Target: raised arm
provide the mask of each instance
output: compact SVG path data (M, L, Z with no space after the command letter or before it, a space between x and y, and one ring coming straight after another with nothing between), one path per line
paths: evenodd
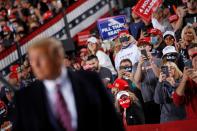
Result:
M143 55L140 59L138 64L137 67L136 71L134 75L134 80L136 83L136 84L140 83L142 75L142 66L144 62L144 58Z
M173 95L173 100L175 104L175 105L179 105L184 104L184 100L185 96L184 98L185 93L186 83L188 79L188 74L187 76L188 72L189 74L188 69L185 68L183 73L183 77L179 85Z
M164 101L164 96L163 92L164 94L163 88L163 84L162 83L166 78L165 73L164 75L161 71L159 78L159 80L155 89L154 98L155 103L159 104L163 104L165 100Z
M156 77L159 78L160 72L160 67L159 69L158 65L156 65L155 61L154 63L154 59L151 54L152 53L148 53L149 62L150 62L152 69Z

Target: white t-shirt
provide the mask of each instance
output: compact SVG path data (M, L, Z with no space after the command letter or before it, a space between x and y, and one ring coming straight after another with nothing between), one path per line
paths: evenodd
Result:
M112 64L110 57L102 51L98 50L100 51L97 51L96 56L98 57L99 63L100 66L108 68L112 73L113 75L116 74L117 74L113 65Z
M116 54L115 59L115 66L118 71L119 69L119 68L121 60L126 59L130 59L132 63L133 66L136 62L137 62L139 61L141 54L138 48L135 44L131 44L131 45L124 49L122 49Z

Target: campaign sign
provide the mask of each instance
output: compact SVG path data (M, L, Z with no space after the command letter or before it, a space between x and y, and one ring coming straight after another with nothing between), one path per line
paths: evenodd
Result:
M152 19L151 18L153 11L154 11L161 5L162 1L163 0L140 0L136 5L133 10L133 12L139 16L143 19L148 22Z
M101 36L103 40L111 39L117 36L118 32L122 30L126 30L125 26L126 22L126 17L124 15L121 15L117 16L111 17L100 19L97 21L97 25L99 30L100 36Z
M86 30L87 31L79 32L77 35L77 41L79 46L81 46L86 45L87 39L91 36L90 31Z

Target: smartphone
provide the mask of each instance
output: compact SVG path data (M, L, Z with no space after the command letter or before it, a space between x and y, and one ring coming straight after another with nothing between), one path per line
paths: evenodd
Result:
M162 66L161 68L161 72L167 76L168 78L169 74L168 66Z
M142 56L143 55L148 59L147 51L144 49L142 50L141 51Z
M190 60L186 60L188 61L184 62L184 66L187 68L192 68L192 61Z

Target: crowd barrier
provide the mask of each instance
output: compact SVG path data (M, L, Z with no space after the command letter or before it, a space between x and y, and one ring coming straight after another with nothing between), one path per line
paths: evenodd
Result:
M50 36L54 36L60 39L66 39L67 37L65 26L64 17L66 17L67 18L68 26L70 33L71 37L73 38L81 31L93 28L96 24L97 19L109 15L109 6L108 1L110 0L80 0L72 5L62 12L60 13L52 19L37 29L33 32L27 35L26 37L19 41L19 43L22 55L26 54L27 48L27 47L37 40L41 38L50 37ZM5 70L13 63L19 59L17 54L16 45L12 45L11 47L7 49L0 53L0 70L3 75L7 75L6 74ZM111 2L112 8L114 7L114 3L113 0ZM65 16L63 15L66 14Z
M149 124L134 126L129 126L127 127L127 131L197 131L197 119L193 119L195 120L188 120L176 121L160 124Z

